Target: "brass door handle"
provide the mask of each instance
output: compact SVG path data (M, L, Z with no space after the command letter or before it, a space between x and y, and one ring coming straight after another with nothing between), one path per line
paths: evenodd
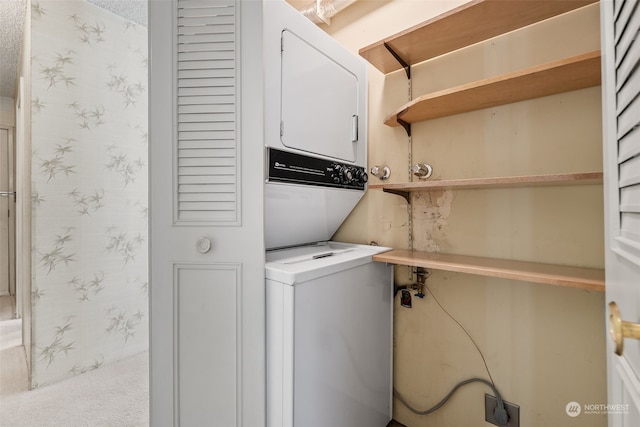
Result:
M610 312L609 319L609 329L610 335L616 346L615 353L620 356L623 354L623 344L624 338L629 338L640 339L640 324L624 321L621 318L620 310L615 302L610 302L609 305Z

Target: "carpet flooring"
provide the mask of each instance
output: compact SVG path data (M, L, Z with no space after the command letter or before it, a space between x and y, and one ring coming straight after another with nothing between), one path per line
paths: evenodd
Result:
M60 382L29 391L25 349L21 344L21 319L15 319L7 313L14 310L8 298L2 297L0 311L3 316L0 320L0 427L149 427L148 352L142 353L126 359L106 365L102 368L79 375ZM393 419L386 427L407 427Z
M60 382L32 390L28 390L28 374L25 349L22 343L22 319L15 319L15 298L3 295L0 299L0 427L149 427L149 396L148 353L146 352L104 366L99 369L75 376Z
M145 427L149 425L148 419L149 415L148 368L148 353L144 353L110 364L98 369L46 386L31 391L27 390L26 367L23 347L19 346L0 351L0 371L5 371L5 367L12 365L12 369L7 372L0 372L0 426L6 427Z

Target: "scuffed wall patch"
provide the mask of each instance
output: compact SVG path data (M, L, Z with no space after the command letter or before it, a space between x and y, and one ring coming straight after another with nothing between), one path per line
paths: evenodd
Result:
M420 192L413 193L412 205L413 225L413 245L415 250L430 252L439 252L446 251L448 244L446 229L448 225L447 219L451 213L452 204L455 197L452 191L446 190L438 190L440 191Z

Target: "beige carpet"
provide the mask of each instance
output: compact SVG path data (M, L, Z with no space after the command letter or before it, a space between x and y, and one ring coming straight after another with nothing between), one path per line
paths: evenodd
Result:
M0 321L10 320L15 318L16 309L15 296L11 295L4 295L0 297Z
M8 320L0 321L0 350L2 350L22 345L22 319L14 319L12 320Z
M147 352L119 361L57 383L30 391L28 389L28 375L25 350L22 345L22 319L15 319L15 299L11 296L1 296L0 301L0 427L147 427L149 415L149 393L148 356Z
M99 369L82 374L54 384L30 391L27 390L26 367L24 348L19 346L0 351L0 426L7 427L141 427L149 425L148 398L148 353L142 353L124 360L109 364Z

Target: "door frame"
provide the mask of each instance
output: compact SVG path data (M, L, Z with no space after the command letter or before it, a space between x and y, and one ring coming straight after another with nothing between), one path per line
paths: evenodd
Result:
M29 71L22 68L16 93L15 116L15 158L16 226L16 300L17 315L22 319L22 343L25 349L28 375L28 384L31 384L31 360L32 356L31 341L31 315L32 311L31 298L31 254L32 250L31 237L31 210L32 206L31 197L31 110L30 99L31 95ZM25 39L24 54L30 56L30 39ZM26 22L30 22L30 11L28 7L27 11ZM25 36L30 33L30 29L25 29ZM30 66L22 64L23 68Z
M635 243L621 236L619 165L618 152L618 117L616 95L617 90L616 73L614 13L614 3L610 0L601 0L600 6L601 18L603 138L604 203L605 223L605 238L606 302L615 301L620 305L623 319L636 322L640 319L633 317L639 313L637 282L635 289L630 279L640 277L640 250ZM608 404L614 408L608 411L608 426L613 427L620 427L630 422L634 424L633 417L637 417L640 410L640 384L638 363L640 351L637 341L626 340L623 356L614 355L614 343L607 337L607 367ZM605 313L606 330L609 331L609 321L610 309L606 308ZM633 409L628 406L633 405Z
M16 217L15 194L13 200L13 206L11 196L7 197L9 211L8 226L8 254L8 295L16 295L16 253L15 249L16 237L16 226L15 221ZM7 166L8 182L8 190L15 191L15 168L16 164L15 149L15 127L0 123L0 129L7 131L7 152L8 162ZM3 246L5 242L0 242Z

